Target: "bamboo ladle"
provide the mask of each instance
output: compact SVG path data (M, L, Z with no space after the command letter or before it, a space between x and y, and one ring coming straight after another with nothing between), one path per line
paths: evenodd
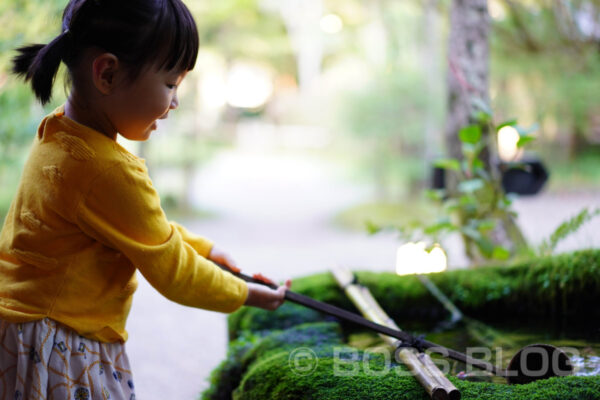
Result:
M406 332L390 328L371 321L357 314L318 300L287 290L285 294L285 299L312 309L361 326L376 332L399 339L405 344L424 349L428 349L432 352L440 355L492 373L497 376L506 378L509 384L521 384L556 376L567 376L572 374L573 368L567 355L557 347L546 344L534 344L526 346L519 350L511 360L507 369L498 367L487 361L476 359L465 354L438 344L416 337ZM278 286L268 279L261 276L253 277L245 274L238 270L233 270L224 266L218 266L245 281L264 285L276 290Z

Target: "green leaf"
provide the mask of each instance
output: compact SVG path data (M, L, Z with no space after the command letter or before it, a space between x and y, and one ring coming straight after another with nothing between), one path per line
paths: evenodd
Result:
M543 241L540 250L541 254L551 254L557 246L558 243L568 236L576 232L583 224L600 215L600 207L590 212L587 207L578 212L578 214L567 220L558 226L548 239Z
M517 143L517 147L520 148L524 147L524 146L533 141L537 139L536 137L532 136L521 136L518 142Z
M460 209L460 205L456 199L449 199L445 201L443 205L443 209L445 213L449 214L459 209Z
M425 194L428 199L435 201L439 201L443 200L446 195L446 190L442 189L430 189L425 191Z
M368 233L368 234L373 235L378 233L382 230L381 226L380 226L376 224L371 221L366 221L365 223L365 227Z
M450 170L459 171L460 169L460 161L456 159L451 158L447 158L445 159L441 159L437 160L434 162L434 166L445 169Z
M482 232L491 230L495 228L497 223L495 222L497 221L490 219L486 219L488 220L483 220L479 221L478 226L478 230L482 231Z
M482 236L479 240L475 240L475 242L482 253L485 256L489 258L493 256L493 251L494 253L495 248L494 244L488 239Z
M479 202L477 197L473 194L463 194L459 199L459 206L458 208L463 216L472 214L477 213L477 211L481 206ZM469 221L469 223L472 228L476 228L476 226L470 223L473 221Z
M485 170L485 165L483 161L479 159L475 159L473 162L473 168L476 169L480 169Z
M491 120L491 115L483 111L478 111L474 113L474 119L481 125L487 125Z
M478 125L469 125L459 130L459 139L464 143L470 143L474 144L480 141L482 133L481 132L481 127Z
M482 141L477 143L462 143L462 152L467 159L474 161L478 156L483 149L484 149L485 145Z
M459 199L459 204L464 207L467 206L472 206L470 205L476 206L478 202L477 201L476 197L470 194L465 194L467 195L462 195Z
M467 227L462 227L460 230L463 234L476 242L482 240L482 236L480 232L473 228L466 226Z
M497 204L496 204L499 209L508 211L513 202L510 198L506 196L502 196L502 197L498 199Z
M496 131L498 131L504 127L509 126L516 126L517 124L517 120L515 119L511 119L513 120L510 120L503 122L496 126Z
M501 246L495 246L492 253L492 258L498 260L507 260L510 256L511 255L509 250Z
M469 179L471 180L466 180L459 183L458 186L458 190L461 192L466 193L470 193L475 192L475 191L484 187L485 183L482 179Z
M448 218L443 218L445 219L442 219L436 223L429 226L425 227L424 232L425 234L430 235L446 230L448 231L452 231L456 230L456 227L452 224Z

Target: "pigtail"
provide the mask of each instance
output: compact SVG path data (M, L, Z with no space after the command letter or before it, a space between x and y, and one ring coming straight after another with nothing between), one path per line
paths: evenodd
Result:
M13 64L12 68L12 72L18 76L22 76L26 75L33 61L39 52L45 45L39 44L32 44L34 45L25 46L20 48L16 50L19 54L12 59Z
M17 49L18 54L13 58L12 72L28 81L31 80L31 85L36 96L42 104L46 104L50 100L52 92L52 87L61 61L66 54L70 35L68 29L47 45L37 44L25 46Z
M71 74L71 79L75 79L74 71L78 66L86 49L92 47L114 54L129 70L131 80L135 79L145 66L156 66L162 69L184 71L190 70L195 66L198 50L198 31L192 16L182 0L69 0L63 13L62 24L63 33L46 45L34 44L19 48L12 62L12 72L30 82L36 97L44 104L50 100L54 81L61 62L65 62ZM78 82L71 82L76 86Z

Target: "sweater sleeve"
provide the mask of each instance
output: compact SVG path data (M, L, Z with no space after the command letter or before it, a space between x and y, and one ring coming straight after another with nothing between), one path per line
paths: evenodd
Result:
M185 228L179 224L175 222L171 222L171 225L176 228L184 241L190 245L204 258L208 258L213 246L213 242L208 239L190 232Z
M78 225L84 232L104 245L122 252L142 274L154 288L167 298L183 305L223 312L232 312L244 304L248 293L247 283L222 270L202 256L210 252L210 242L192 235L182 227L168 222L164 213L160 206L160 200L147 173L146 166L120 163L101 174L93 181L88 192L83 198L76 211L76 220Z

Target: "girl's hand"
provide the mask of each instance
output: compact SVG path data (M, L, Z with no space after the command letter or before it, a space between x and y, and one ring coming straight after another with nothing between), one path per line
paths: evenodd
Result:
M259 307L268 310L276 310L285 300L285 291L291 287L291 280L287 280L284 285L280 286L275 290L260 284L248 283L248 296L244 305Z
M228 268L234 273L238 273L242 270L237 267L237 266L234 260L226 253L215 246L213 246L207 258L212 261Z
M268 310L276 310L285 300L285 291L291 287L291 280L287 280L285 285L280 286L275 290L261 284L253 283L248 283L248 296L244 305L254 306ZM212 247L207 259L226 267L235 273L239 273L241 270L237 266L234 260L226 253L215 246ZM255 277L267 281L269 280L260 275Z

